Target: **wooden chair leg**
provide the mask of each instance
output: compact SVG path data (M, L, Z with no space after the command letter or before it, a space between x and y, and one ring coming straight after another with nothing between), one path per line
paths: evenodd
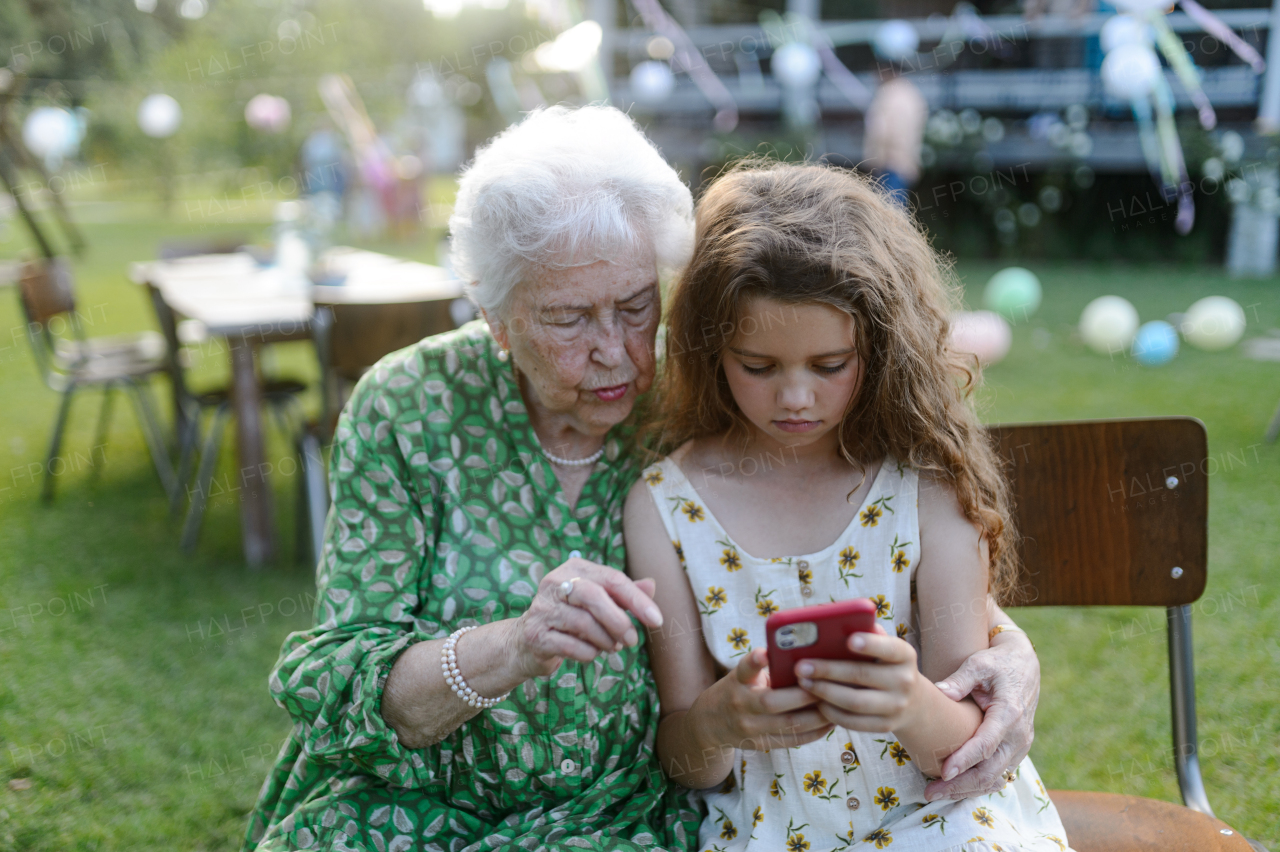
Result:
M181 549L189 551L195 548L218 458L223 427L229 412L228 404L224 403L215 410L208 435L202 449L200 464L194 492L190 494L190 503L184 523L180 544Z
M90 450L90 459L92 460L94 451L99 447L105 447L110 425L115 388L113 384L108 384L103 387L103 397L99 413L94 443ZM92 469L91 478L95 480L100 476L101 468L98 464L94 464ZM101 455L104 465L106 456L104 449Z

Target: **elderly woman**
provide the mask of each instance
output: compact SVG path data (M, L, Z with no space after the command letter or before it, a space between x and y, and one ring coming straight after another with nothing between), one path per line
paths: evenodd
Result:
M542 110L494 139L463 176L453 219L454 261L486 319L387 356L358 384L338 426L331 468L333 500L318 576L317 625L287 638L269 688L296 724L261 792L244 849L477 850L515 849L684 850L695 845L701 816L697 802L664 778L652 751L660 710L644 647L646 630L663 629L650 581L632 582L622 572L621 506L639 471L631 412L654 380L660 270L679 268L692 248L690 192L627 117L610 107ZM977 736L950 760L955 771L984 762L931 792L947 795L998 788L1000 770L1019 761L1029 746L1039 670L1025 637L1006 631L951 679L956 699L972 690L989 713Z

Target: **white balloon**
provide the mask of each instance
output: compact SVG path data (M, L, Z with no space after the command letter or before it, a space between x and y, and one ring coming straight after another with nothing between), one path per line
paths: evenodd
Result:
M151 94L143 100L138 111L138 122L144 134L156 138L165 138L174 134L180 125L182 117L181 107L175 99L165 94Z
M1082 338L1088 347L1101 354L1111 355L1125 351L1132 342L1140 324L1138 312L1130 302L1120 296L1102 296L1089 303L1082 314L1079 327Z
M1114 96L1127 100L1146 96L1153 90L1161 73L1160 63L1153 50L1146 45L1131 43L1118 46L1107 54L1102 64L1101 75L1107 91Z
M1150 11L1167 12L1175 5L1171 0L1115 0L1114 5L1123 12L1134 13L1145 13Z
M912 24L905 20L896 19L887 21L876 30L873 42L874 53L887 60L901 60L916 53L919 43L919 35Z
M1246 320L1243 308L1232 299L1222 296L1211 296L1199 300L1189 308L1179 328L1188 342L1199 348L1210 351L1226 349L1238 342L1245 330Z
M806 88L815 84L821 75L821 60L817 53L810 45L799 42L790 42L777 50L773 55L771 61L772 74L787 88Z
M974 312L963 312L953 317L949 339L950 348L958 352L974 354L983 365L997 363L1006 356L1010 348L1012 336L1011 328L1005 319L992 311L981 310Z
M79 121L68 111L58 107L45 106L33 110L24 122L22 134L25 145L35 155L43 159L53 159L60 160L74 152L77 148L82 135Z
M1103 50L1106 54L1123 45L1130 44L1151 45L1154 41L1149 25L1127 14L1119 14L1107 20L1100 31L1100 42Z
M654 104L662 102L671 94L675 86L675 78L670 66L665 62L654 60L647 60L636 65L632 70L630 76L630 84L633 96L638 102Z

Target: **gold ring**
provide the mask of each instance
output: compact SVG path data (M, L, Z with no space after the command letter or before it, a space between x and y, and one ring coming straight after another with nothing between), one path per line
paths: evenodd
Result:
M561 592L562 600L569 603L569 597L574 588L574 584L582 578L578 577L573 578L562 582L559 587Z

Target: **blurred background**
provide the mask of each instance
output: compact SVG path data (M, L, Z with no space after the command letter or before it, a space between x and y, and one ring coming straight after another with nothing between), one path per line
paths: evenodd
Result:
M349 387L380 355L473 318L449 267L447 226L459 171L482 142L540 105L607 101L630 113L695 191L741 156L821 160L873 174L907 206L955 268L966 301L953 340L988 365L978 404L989 423L1190 414L1208 425L1209 456L1193 461L1210 487L1209 588L1194 608L1202 768L1216 814L1273 849L1280 841L1280 604L1267 568L1277 550L1280 311L1276 276L1280 166L1280 9L1260 0L1123 0L776 0L9 0L0 11L0 849L233 849L289 721L269 698L265 679L285 635L311 623L316 535L324 516L327 443ZM1170 741L1164 615L1156 609L1016 610L1037 644L1045 677L1033 757L1048 785L1180 800Z

